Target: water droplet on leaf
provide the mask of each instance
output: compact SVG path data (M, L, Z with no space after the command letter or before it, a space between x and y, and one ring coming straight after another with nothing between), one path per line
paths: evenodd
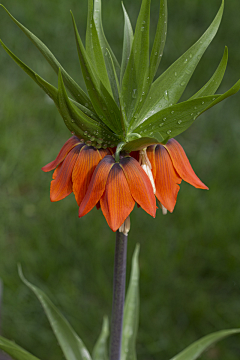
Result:
M165 90L164 95L165 100L167 100L168 102L169 98L168 90Z

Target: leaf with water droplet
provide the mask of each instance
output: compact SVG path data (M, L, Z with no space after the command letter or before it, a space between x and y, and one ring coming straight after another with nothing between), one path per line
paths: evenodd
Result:
M59 71L59 85L58 92L59 106L59 110L65 121L66 126L68 127L70 131L74 131L74 132L78 137L82 138L87 141L89 137L91 137L96 131L101 137L105 138L108 136L114 136L116 145L119 141L119 138L103 125L97 122L88 116L78 108L74 104L68 97L61 75L61 71ZM71 121L74 120L74 122Z
M121 70L120 81L121 83L129 60L131 52L133 39L133 32L130 20L126 10L122 2L122 6L124 15L124 38L123 42L122 59Z
M202 98L193 100L189 100L172 106L162 110L156 113L151 116L141 124L142 128L141 129L146 135L146 136L150 135L151 129L149 128L149 124L159 124L158 131L163 138L164 139L171 134L171 137L174 137L186 130L194 121L194 117L196 117L200 111L203 112L207 107L213 103L212 96ZM134 129L134 132L138 132L140 129L140 125ZM169 129L171 131L169 134ZM144 131L147 129L147 132ZM179 126L181 123L181 127ZM201 103L204 102L204 104Z
M158 22L157 28L153 45L151 53L149 71L150 83L152 82L159 66L161 60L161 56L163 52L165 44L166 39L167 27L167 0L161 0L160 5L159 17Z
M168 90L165 90L164 92L164 96L165 100L167 100L168 102L169 98L169 95Z
M150 82L146 81L148 75L149 57L149 35L150 13L150 2L147 0L143 0L140 11L137 21L131 52L124 75L122 81L121 99L127 104L125 111L126 117L128 122L133 119L134 113L139 111L137 110L141 108L143 102L137 107L143 91L146 92L149 87L149 83ZM137 96L134 100L132 97L132 93L133 89L137 89ZM141 22L145 21L144 30Z
M222 0L222 4L215 18L212 23L199 40L176 61L153 83L149 92L139 115L139 122L141 122L144 118L149 116L149 112L153 110L157 113L159 104L166 108L171 103L176 104L179 100L193 73L200 59L213 39L219 27L223 11L224 3ZM168 101L164 96L164 91L168 88L169 96ZM186 73L186 70L190 70L190 74ZM177 72L178 76L176 80L175 72ZM190 54L194 55L190 59ZM184 85L180 86L179 85L184 83ZM184 62L188 59L187 63Z
M89 77L89 81L86 81L86 84L88 91L90 97L96 112L99 117L111 130L120 135L123 135L123 130L121 124L121 120L120 111L117 105L108 91L104 85L101 81L97 73L91 63L83 45L76 26L75 20L71 12L73 22L75 35L77 46L79 58L84 78ZM107 114L103 110L104 105L107 109ZM113 113L110 111L113 110Z

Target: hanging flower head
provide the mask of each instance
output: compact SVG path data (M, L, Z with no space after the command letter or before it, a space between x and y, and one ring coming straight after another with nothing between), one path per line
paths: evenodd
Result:
M106 39L103 29L101 17L101 0L88 0L88 16L85 47L84 47L72 14L72 19L80 63L88 94L74 81L46 46L34 35L21 24L5 9L11 18L36 46L58 75L58 88L54 87L33 71L17 57L1 42L2 46L13 59L47 94L54 102L68 128L74 136L65 144L55 161L45 166L42 170L47 171L55 169L51 186L51 200L56 201L62 199L73 191L79 206L79 216L83 216L95 206L100 207L110 227L115 231L128 216L136 203L154 217L156 207L153 201L155 194L164 212L173 210L182 179L199 188L207 188L195 175L181 146L173 138L184 131L204 112L240 89L240 80L223 95L215 94L222 80L227 64L228 52L226 47L221 61L212 77L199 91L186 101L179 101L198 63L217 32L223 14L224 0L212 23L198 41L155 80L155 76L163 54L167 31L167 0L161 0L158 24L152 48L149 57L150 0L143 0L134 33L126 10L123 5L124 21L124 38L121 65L120 65Z

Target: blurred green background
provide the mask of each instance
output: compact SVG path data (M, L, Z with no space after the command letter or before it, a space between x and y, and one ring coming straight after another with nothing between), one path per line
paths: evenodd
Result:
M112 281L115 238L100 211L94 210L82 219L78 219L78 208L73 195L58 203L50 203L49 196L50 174L42 173L41 167L55 158L58 152L70 135L54 105L28 76L0 49L0 266L0 275L4 284L2 323L3 335L15 341L42 359L57 360L63 357L37 300L21 282L17 273L17 262L21 263L26 277L45 291L66 316L82 338L88 348L92 349L100 330L103 316L111 312ZM186 183L182 184L174 213L163 216L159 210L155 220L136 207L131 216L131 229L128 248L128 278L132 253L137 242L141 244L140 262L141 278L141 302L140 325L137 346L138 360L151 360L168 359L201 336L220 329L240 327L240 119L240 93L202 115L192 127L177 139L183 146L197 174L209 187L210 191L197 190ZM3 4L11 11L14 16L45 42L70 74L83 86L69 11L74 12L81 36L85 35L87 0L2 0ZM197 40L210 24L220 5L220 0L169 0L169 20L168 37L159 73L165 69ZM229 64L223 83L218 93L224 92L240 78L240 45L239 0L226 1L224 16L219 32L202 59L183 97L185 99L199 89L211 76L220 61L225 45L229 46ZM0 8L0 37L11 50L48 81L57 84L57 76L32 44L10 19L4 11ZM120 0L105 1L103 3L103 18L106 35L119 60L121 56L123 21ZM240 337L236 336L211 348L201 359L240 359ZM134 25L140 6L140 0L126 0L125 4ZM159 0L152 0L152 40L158 16Z

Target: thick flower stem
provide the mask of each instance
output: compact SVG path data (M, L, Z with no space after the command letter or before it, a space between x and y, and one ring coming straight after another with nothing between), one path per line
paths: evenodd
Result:
M110 360L120 360L121 352L122 330L123 320L123 316L125 293L126 264L127 248L127 240L128 236L121 232L117 231L116 234L115 260L114 269L113 292L112 318L111 325L110 350Z

